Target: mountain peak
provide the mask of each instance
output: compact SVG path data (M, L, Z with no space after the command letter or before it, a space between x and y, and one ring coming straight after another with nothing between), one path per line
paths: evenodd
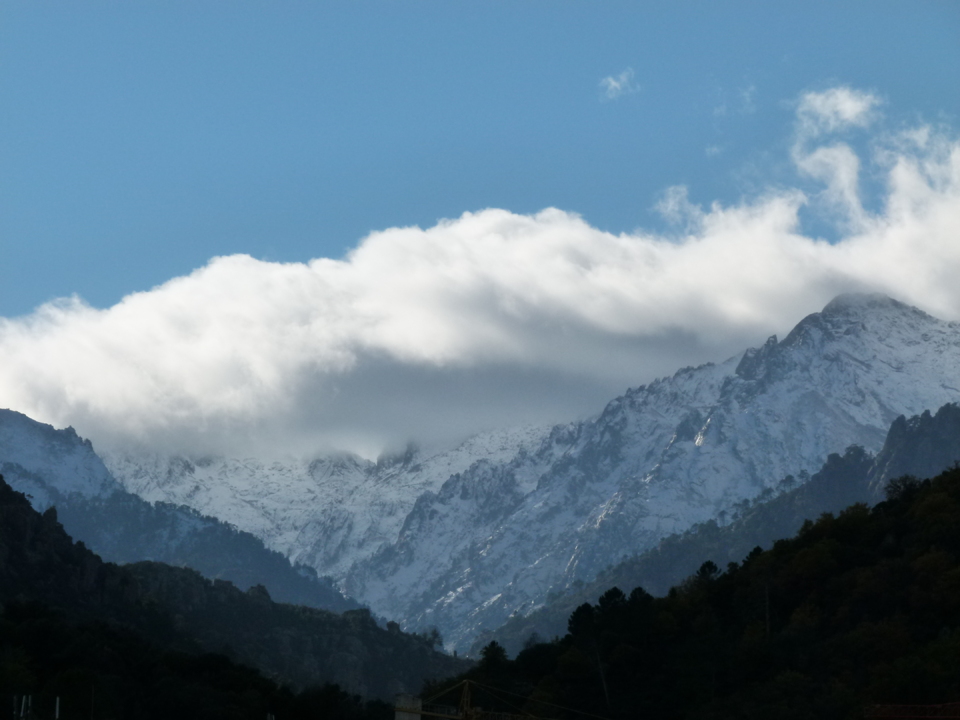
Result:
M881 293L845 293L837 296L824 307L820 314L829 317L870 314L881 312L897 311L920 312L915 308Z
M892 333L899 335L904 340L919 334L918 326L923 325L929 328L944 327L945 323L914 307L879 293L849 293L839 295L829 302L821 312L812 313L799 322L781 343L783 347L807 346L822 349L823 342L831 342L846 336L860 337L864 336L885 337Z

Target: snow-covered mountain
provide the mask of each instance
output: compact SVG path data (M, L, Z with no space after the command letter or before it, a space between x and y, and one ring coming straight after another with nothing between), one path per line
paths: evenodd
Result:
M79 437L72 427L58 430L49 425L39 423L20 413L0 409L0 473L7 475L16 474L19 480L15 489L31 496L32 506L41 511L53 504L55 494L66 496L75 495L88 499L105 498L122 489L95 453L90 442Z
M960 399L960 328L883 296L847 295L801 321L782 342L774 338L723 363L687 369L629 392L609 403L598 417L548 430L506 431L476 438L455 451L423 459L416 451L374 464L352 456L273 464L250 460L110 455L107 464L124 487L145 497L186 504L258 535L271 547L337 578L343 588L379 613L412 628L438 625L449 644L463 649L480 630L495 628L514 612L524 613L541 604L549 592L592 577L602 568L654 545L660 538L711 518L719 519L790 474L800 477L818 470L828 455L857 443L873 453L880 449L889 424L899 415L913 415Z
M524 427L490 432L473 437L452 450L425 457L414 447L399 455L385 456L374 462L347 453L314 459L265 462L252 458L209 457L194 459L156 454L103 453L107 466L127 490L149 500L179 503L224 520L263 539L266 545L296 562L312 566L322 574L342 578L355 563L374 554L381 546L395 541L404 522L420 495L437 490L452 475L463 472L480 459L503 463L516 455L520 448L539 444L550 428Z
M911 415L960 399L960 328L883 296L847 295L830 302L822 312L808 316L781 342L771 337L766 344L720 364L681 370L675 375L635 389L612 401L596 419L555 428L538 449L521 452L507 463L481 461L419 499L395 542L352 568L343 586L383 615L404 618L410 625L438 625L449 642L461 647L481 630L495 628L514 612L526 612L541 603L549 591L592 578L607 565L654 545L661 537L726 513L787 476L815 472L829 455L856 443L873 452L879 451L890 423L900 414Z

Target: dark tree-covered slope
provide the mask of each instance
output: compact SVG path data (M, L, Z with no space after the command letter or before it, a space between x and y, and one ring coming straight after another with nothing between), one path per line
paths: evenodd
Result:
M168 566L158 563L138 563L127 567L145 596L167 608L177 617L177 628L197 639L203 647L224 652L299 687L315 683L319 677L367 697L391 698L397 693L418 690L425 680L447 677L465 668L467 663L436 651L432 642L420 636L403 633L392 623L392 630L379 627L368 609L351 610L339 615L316 609L272 602L265 588L256 586L243 593L228 582L207 580L193 570Z
M318 576L312 568L302 565L293 566L283 554L267 549L259 538L212 517L204 516L185 506L175 506L168 503L150 503L132 494L120 491L105 498L61 497L56 504L60 519L73 535L84 538L89 545L108 560L122 564L148 560L198 570L203 576L228 580L244 590L257 584L266 586L277 601L340 612L361 607L356 601L343 595L328 578Z
M43 604L10 602L0 610L0 699L6 708L29 710L29 718L54 718L58 700L61 720L227 720L261 720L271 714L279 720L388 720L392 715L391 708L381 701L365 701L331 684L296 693L221 655L176 651L150 640L130 628L102 622L76 620Z

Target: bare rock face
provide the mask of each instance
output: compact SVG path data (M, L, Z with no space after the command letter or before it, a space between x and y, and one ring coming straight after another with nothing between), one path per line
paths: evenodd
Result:
M960 406L952 404L941 407L933 416L929 410L909 419L899 416L892 425L883 448L877 457L871 475L871 484L875 495L879 496L887 480L905 475L910 475L920 478L932 477L960 461Z

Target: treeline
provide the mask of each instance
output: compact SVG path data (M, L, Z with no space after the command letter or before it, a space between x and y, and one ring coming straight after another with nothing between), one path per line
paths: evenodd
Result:
M816 719L861 717L868 704L943 703L960 701L960 467L929 480L898 479L887 485L886 498L871 509L861 503L805 524L794 539L777 541L768 552L757 548L741 561L721 568L709 561L664 597L654 598L639 587L628 594L612 587L594 604L582 604L569 617L567 636L548 643L532 639L513 661L496 641L487 644L477 667L465 676L497 692L483 700L483 707L565 720L589 714L607 717ZM434 695L446 686L437 684L427 691Z

